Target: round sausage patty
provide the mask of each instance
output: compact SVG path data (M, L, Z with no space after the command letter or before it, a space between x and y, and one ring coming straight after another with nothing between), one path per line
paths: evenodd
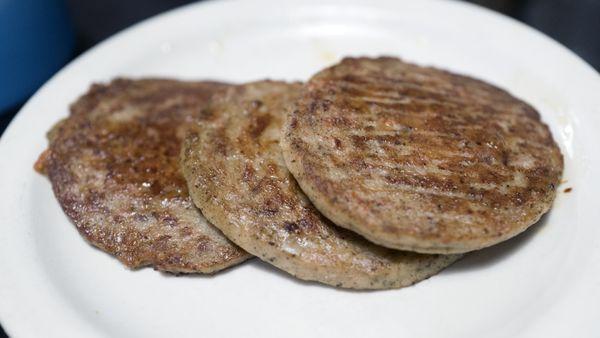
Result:
M130 268L152 266L156 269L173 272L198 272L209 273L237 264L251 256L229 241L202 216L189 197L186 183L179 169L178 161L184 125L193 119L202 116L204 108L215 91L227 87L223 84L208 82L185 82L153 79L137 80L117 79L108 84L93 85L90 90L72 105L70 116L57 124L49 133L49 147L39 161L48 176L60 205L85 239L97 247L113 255Z
M479 80L438 69L422 67L389 57L375 58L349 58L317 74L307 83L306 88L294 108L290 110L282 140L282 147L287 166L309 198L322 213L338 225L356 232L373 242L391 248L427 253L461 253L486 247L513 237L538 221L551 207L563 170L563 158L549 130L534 108L503 90Z

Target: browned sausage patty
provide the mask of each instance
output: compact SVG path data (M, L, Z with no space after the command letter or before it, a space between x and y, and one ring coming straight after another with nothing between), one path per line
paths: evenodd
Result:
M64 211L75 224L81 235L94 245L115 256L128 267L135 268L149 265L159 270L175 272L213 272L244 261L249 255L229 241L202 216L189 197L185 181L179 170L178 161L182 131L181 127L187 122L203 114L203 110L214 91L226 87L222 84L207 82L183 82L157 79L135 80L118 79L106 85L93 85L89 91L72 105L70 116L57 124L49 133L49 149L41 158L58 200Z
M456 260L459 255L426 255L392 250L375 245L355 234L332 224L315 209L301 191L285 166L279 145L280 133L287 104L297 98L301 85L267 81L263 81L230 88L226 93L215 97L205 119L192 128L182 148L182 167L195 203L210 221L223 231L226 236L246 250L267 262L299 278L347 288L370 289L398 288L412 284L433 275Z
M515 236L537 221L551 206L563 169L562 156L548 129L535 109L505 91L481 81L434 68L421 67L388 57L376 58L349 58L315 75L307 84L307 88L288 117L282 141L283 153L288 167L304 191L319 210L336 224L354 231L374 242L392 248L428 253L459 253L486 247Z

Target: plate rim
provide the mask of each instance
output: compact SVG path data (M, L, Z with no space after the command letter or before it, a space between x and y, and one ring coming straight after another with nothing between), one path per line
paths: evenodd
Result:
M88 50L70 62L45 83L26 103L19 111L5 130L0 140L0 156L4 154L6 146L12 142L18 142L19 138L13 136L21 124L24 117L23 111L30 111L32 106L36 104L39 97L50 91L54 87L58 87L61 80L79 65L94 57L98 52L108 48L117 41L130 39L149 27L160 24L161 20L172 18L188 11L199 11L210 6L219 7L235 6L243 1L237 0L220 1L212 0L210 1L189 4L161 13L139 22L125 29L106 39ZM483 12L506 21L511 25L517 25L520 29L534 34L536 39L542 39L551 44L553 48L572 60L573 64L585 67L587 72L595 76L596 83L600 83L600 74L580 57L566 47L540 32L518 21L474 4L451 1L435 0L425 0L430 4L441 4L467 8L469 12ZM7 334L30 336L37 334L35 330L30 331L27 321L18 322L12 319L7 321L10 306L2 305L10 303L3 299L0 303L0 322ZM295 1L286 2L285 6L291 6L322 3L335 4L348 3L341 0L332 0L320 1L316 0L306 1ZM369 2L365 0L353 0L349 3L376 7L383 3L390 3L386 0L381 0ZM268 0L253 0L254 4L269 4L278 1ZM600 126L599 119L596 115L595 119L591 118L596 126ZM6 286L6 283L0 280L0 286ZM598 156L591 161L598 163ZM16 304L20 300L15 300L11 303ZM6 178L0 176L0 180L4 181ZM4 207L0 207L1 211L5 212ZM3 220L5 215L0 215Z

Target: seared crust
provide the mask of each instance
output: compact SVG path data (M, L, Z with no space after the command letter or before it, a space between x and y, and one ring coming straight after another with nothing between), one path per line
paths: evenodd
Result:
M202 216L189 197L185 181L179 170L178 159L183 124L195 118L201 118L204 107L215 90L227 87L223 84L207 82L192 83L157 79L137 80L117 79L106 85L93 85L89 91L72 105L70 116L56 125L49 133L49 149L40 158L44 168L37 167L48 174L55 194L64 211L76 225L81 235L92 244L115 256L128 267L135 268L150 265L159 270L175 272L213 272L241 262L250 256L228 240Z
M392 250L377 246L346 230L336 227L319 214L299 188L286 167L279 146L280 131L286 105L297 97L302 85L268 81L263 81L230 88L225 93L214 97L207 119L191 128L182 148L181 165L194 201L208 219L236 244L267 262L301 279L316 281L344 288L371 289L400 288L422 280L436 273L456 260L460 256L425 255Z
M313 76L294 109L290 110L282 140L282 147L287 166L310 199L323 214L337 224L354 231L374 242L392 248L428 253L461 253L489 246L514 236L536 222L551 206L563 169L562 156L548 128L541 120L535 109L498 88L478 80L433 68L420 67L394 58L350 58Z

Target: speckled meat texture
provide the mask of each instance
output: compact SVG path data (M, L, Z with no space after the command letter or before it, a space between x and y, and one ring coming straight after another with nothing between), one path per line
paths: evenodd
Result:
M430 255L402 252L379 247L344 229L338 228L320 215L301 191L285 166L279 145L280 134L286 105L297 97L301 85L264 81L230 88L226 93L215 97L207 118L191 128L182 150L182 168L194 200L209 220L222 230L225 235L241 247L265 261L299 278L346 288L369 289L397 288L409 285L433 275L456 260L459 256Z
M206 221L189 197L186 184L179 169L178 161L184 125L193 119L201 117L207 102L215 90L225 88L223 84L207 82L184 82L154 79L138 80L117 79L106 85L93 85L89 91L72 105L70 116L57 124L49 133L49 149L42 155L38 164L47 174L52 184L54 192L63 209L82 235L92 244L113 255L131 269L149 265L159 270L174 272L195 272L210 273L236 264L248 258L248 254L226 239L221 232Z
M548 129L535 109L505 91L481 81L434 68L421 67L393 58L347 58L340 63L317 74L309 82L304 93L288 116L282 141L282 147L287 165L303 190L322 213L337 224L354 231L376 243L392 248L428 253L461 253L489 246L515 236L537 221L551 207L563 170L562 156Z

